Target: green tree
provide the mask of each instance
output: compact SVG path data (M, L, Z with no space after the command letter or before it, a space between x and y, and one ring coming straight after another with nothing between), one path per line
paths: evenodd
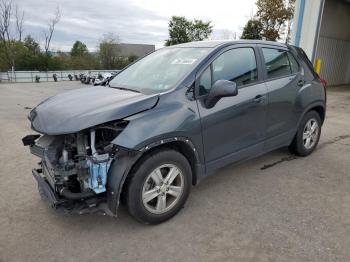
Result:
M68 59L63 55L61 55L61 59L66 62L64 63L69 63L70 69L97 69L98 67L98 57L90 54L86 45L80 41L76 41L73 45L73 46L70 53L70 59Z
M17 58L16 65L16 70L37 70L38 56L30 51L27 47L24 47L24 48L20 54Z
M37 43L35 39L30 36L32 35L28 35L24 38L24 42L23 42L25 47L29 49L28 50L34 54L39 54L40 52L40 46L38 42Z
M70 69L97 69L99 68L99 64L98 57L94 55L89 53L82 57L76 56L71 56L69 62Z
M73 45L72 49L71 50L71 55L72 57L77 56L82 57L88 54L88 49L86 45L80 41L76 41Z
M262 38L261 34L262 28L262 26L259 20L253 19L249 19L243 30L243 32L241 36L241 39L256 39L261 40Z
M15 67L14 69L18 70L21 68L17 67L17 64L23 55L28 51L26 47L24 47L23 43L20 42L15 40L11 40L6 43L4 42L0 42L0 72L1 70L5 71L13 69L11 68L12 66L16 65L16 69ZM11 50L11 56L9 56L9 46Z
M211 24L211 22L203 22L202 20L198 20L196 18L192 23L190 29L190 40L193 41L201 41L209 38L209 37L212 32L213 27Z
M132 63L136 61L138 58L138 56L131 54L133 55L129 55L127 59L127 61L128 63Z
M275 41L280 38L281 32L286 23L292 19L294 12L294 8L295 0L257 0L256 4L257 6L257 11L256 15L258 19L262 26L261 36L267 40Z
M212 31L213 27L210 22L204 22L200 20L195 19L194 21L187 20L184 16L173 16L169 22L168 31L169 29L169 39L165 43L166 46L174 45L194 41L200 41L208 38Z
M168 26L169 30L169 39L167 40L166 41L165 45L168 46L183 43L189 42L191 41L189 35L189 30L191 26L191 22L189 21L184 17L173 16L170 21Z
M99 56L101 63L102 68L107 69L118 69L121 58L120 55L119 42L119 38L115 35L113 33L109 33L104 35L99 44Z
M19 7L12 2L14 1L8 1L2 0L0 3L0 35L1 51L0 49L2 59L4 59L3 63L5 67L15 69L16 65L16 59L18 56L17 52L18 50L18 43L21 43L21 38L23 33L24 15L24 11L20 12ZM15 36L19 36L18 38Z

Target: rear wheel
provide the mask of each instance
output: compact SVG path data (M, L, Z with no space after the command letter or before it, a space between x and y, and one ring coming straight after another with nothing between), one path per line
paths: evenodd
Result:
M320 138L321 130L321 120L319 114L315 111L310 111L304 116L297 131L297 133L292 143L289 148L291 152L296 154L300 156L306 156L312 153L317 146Z
M131 178L128 183L126 198L126 204L131 215L141 222L147 224L157 224L167 220L174 216L183 206L189 194L192 177L191 168L186 158L179 152L172 150L163 150L152 153L144 158L131 175Z

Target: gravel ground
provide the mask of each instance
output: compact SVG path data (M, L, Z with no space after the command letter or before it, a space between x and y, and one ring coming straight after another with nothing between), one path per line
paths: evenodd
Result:
M294 158L284 148L239 165L226 167L193 188L185 208L172 220L157 226L145 226L134 221L122 207L118 218L89 215L62 215L48 208L41 200L31 170L38 161L21 143L21 138L31 132L26 116L30 109L47 97L66 90L81 87L80 83L72 82L59 83L19 84L0 84L0 180L0 261L171 261L349 261L350 251L350 88L335 88L329 91L327 117L318 149L308 158Z

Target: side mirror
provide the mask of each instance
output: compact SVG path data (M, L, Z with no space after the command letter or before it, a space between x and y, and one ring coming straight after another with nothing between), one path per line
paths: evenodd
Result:
M238 89L236 83L231 81L225 80L217 80L213 85L209 93L204 102L206 108L210 108L214 107L217 102L222 98L225 97L236 96L238 93Z

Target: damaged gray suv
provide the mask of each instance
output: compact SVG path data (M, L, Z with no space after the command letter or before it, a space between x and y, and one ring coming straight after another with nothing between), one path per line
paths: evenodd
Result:
M31 153L41 158L39 167L31 171L37 181L40 194L52 207L70 213L98 213L116 216L120 201L126 205L131 215L143 223L156 224L173 217L184 205L191 187L223 166L252 158L281 147L289 147L292 152L301 156L309 155L318 144L326 108L326 95L324 83L313 70L311 63L300 48L267 41L209 41L190 43L164 48L152 53L121 71L110 83L110 87L96 87L82 88L57 95L44 101L32 110L28 116L32 129L39 133L23 137L23 143L30 147Z

